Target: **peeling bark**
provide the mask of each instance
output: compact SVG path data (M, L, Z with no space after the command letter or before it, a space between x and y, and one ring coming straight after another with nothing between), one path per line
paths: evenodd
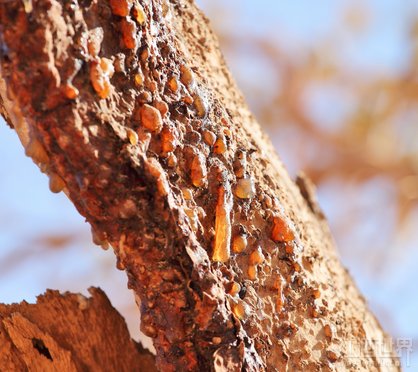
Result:
M207 20L190 0L109 1L75 0L37 0L28 14L20 2L1 3L0 23L2 96L5 109L25 148L42 170L51 176L54 192L62 189L93 228L95 241L112 246L118 259L118 268L127 272L130 288L136 293L141 310L141 326L144 333L153 338L158 369L162 371L235 370L255 371L310 370L398 370L394 354L382 361L377 344L386 337L339 260L326 222L304 188L300 190L289 177L269 141L249 111L225 64ZM372 339L378 342L366 356L349 355L352 343L367 345Z
M74 294L66 293L62 295L58 292L49 290L45 295L39 296L36 304L29 304L25 302L18 304L6 305L0 304L0 366L3 371L135 371L151 372L156 370L153 356L130 338L126 324L120 314L113 308L105 295L99 288L89 288L91 297L86 297L80 294Z

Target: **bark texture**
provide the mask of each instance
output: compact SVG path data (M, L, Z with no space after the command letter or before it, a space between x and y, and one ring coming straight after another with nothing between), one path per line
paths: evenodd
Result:
M249 111L227 68L207 20L190 0L111 1L79 0L38 0L0 3L1 76L3 105L28 154L50 177L52 191L63 190L91 225L96 243L112 246L118 259L118 268L127 271L130 288L137 294L143 332L154 339L157 366L160 371L202 371L367 370L397 370L397 358L392 354L382 359L378 348L385 335L346 271L340 264L327 224L315 200L310 183L303 177L298 178L298 186L291 180L270 143ZM351 350L352 345L372 345L366 356Z
M136 371L149 372L156 371L154 357L131 339L125 321L117 311L113 308L105 295L99 288L89 288L91 297L86 297L80 294L74 294L66 293L62 295L58 292L49 290L45 295L39 296L36 304L29 304L25 302L18 304L6 305L0 304L0 365L2 371Z

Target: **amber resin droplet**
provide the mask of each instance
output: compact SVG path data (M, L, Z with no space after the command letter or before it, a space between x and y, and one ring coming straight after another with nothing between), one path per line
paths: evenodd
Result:
M256 280L257 278L257 267L253 265L248 267L248 276L250 280Z
M146 15L144 10L142 6L140 4L136 4L133 9L133 13L134 17L137 22L137 23L141 25L145 23L146 19Z
M281 217L274 217L273 221L273 225L272 234L271 236L273 241L278 242L289 242L295 239L294 233L293 232L286 223Z
M213 146L215 143L216 139L216 135L212 132L208 130L205 130L203 133L203 138L206 144L210 146Z
M160 112L163 117L168 113L169 109L169 108L166 102L162 101L156 101L155 100L154 105Z
M235 236L233 240L232 247L233 252L236 253L242 253L247 247L248 241L247 243L247 238L245 235L240 234L236 236Z
M193 98L188 94L184 94L186 95L182 98L183 102L187 104L188 105L192 104L193 102Z
M227 292L232 296L236 296L240 292L241 288L240 284L239 284L235 282L233 282L229 291Z
M33 11L33 7L32 0L23 0L24 9L27 14L31 13Z
M247 177L238 180L237 185L235 190L235 194L238 198L242 199L246 199L254 197L255 191L254 183L252 179L253 178Z
M110 4L111 8L113 14L118 16L125 17L129 14L130 9L132 5L132 0L110 0Z
M88 31L88 34L87 47L89 55L94 58L98 57L99 54L101 49L101 45L103 41L104 35L103 29L101 27L97 27Z
M70 83L67 83L64 87L64 93L67 98L73 100L79 95L79 90Z
M168 153L174 151L176 147L176 138L174 134L174 129L169 127L164 127L162 131L161 132L161 149L163 153Z
M114 73L114 68L112 60L111 60L107 58L101 58L100 61L100 66L104 74L105 74L110 77L112 77Z
M190 86L193 81L193 76L192 72L186 65L182 65L180 68L181 76L180 74L180 79L182 83L186 86Z
M301 267L299 263L297 262L293 262L292 264L294 271L299 272L301 271Z
M215 154L223 154L226 152L227 148L225 139L222 134L222 136L219 136L215 142L213 150Z
M192 191L188 188L182 188L182 193L185 200L191 200L193 199L193 195Z
M204 118L206 116L207 110L205 103L201 96L197 95L194 95L194 101L193 103L197 113L200 118Z
M328 350L326 353L327 357L331 363L335 363L338 359L338 355L333 351L332 350Z
M310 313L313 318L317 318L319 315L318 309L314 306L315 307L310 308Z
M143 79L143 75L141 73L137 73L134 78L135 84L138 88L139 87L143 84L144 80Z
M232 137L232 131L228 128L224 128L223 131L224 135L230 138Z
M320 291L321 290L317 289L313 291L312 294L315 299L318 299L320 296Z
M260 247L259 246L256 250L251 253L249 260L249 264L254 266L263 263L265 258L262 252Z
M147 104L145 104L141 107L140 112L141 124L147 129L153 132L157 132L158 133L161 131L162 127L162 120L160 112L155 108Z
M186 214L189 218L190 223L193 230L193 231L197 231L198 229L198 223L196 214L194 209L188 208L184 208L184 210Z
M219 337L213 337L212 339L212 343L216 345L220 344L222 341L223 340Z
M167 83L170 90L175 93L178 89L179 88L177 79L173 75L168 81L168 83Z
M34 139L32 139L27 146L25 150L26 155L32 158L33 161L38 164L46 164L49 162L49 158L44 147L43 146L38 140Z
M127 129L127 136L129 140L130 143L135 146L136 145L138 144L139 138L137 133L131 129L129 129L131 128Z
M325 336L329 339L332 339L333 335L333 331L331 326L328 324L327 323L324 327L324 332Z
M93 243L97 245L102 247L105 251L106 250L109 248L109 243L107 239L107 237L105 233L98 230L96 230L92 225L91 230Z
M177 157L172 153L171 152L168 156L167 160L167 164L170 168L174 168L177 164Z
M110 93L111 89L111 85L110 80L114 73L114 69L112 61L106 58L101 58L99 62L92 62L90 69L90 78L92 85L94 89L100 97L100 98L104 99L108 97Z
M239 300L237 303L233 303L232 306L232 310L234 314L239 320L244 321L248 316L248 310L247 306L243 301Z
M127 49L136 49L137 45L137 27L135 23L131 20L127 18L126 18L121 21L121 28L122 38L124 45Z
M237 151L236 159L234 162L234 172L237 178L244 178L246 173L247 167L247 163L246 152L244 151Z
M66 186L64 181L59 175L55 174L50 174L49 181L49 187L52 193L58 193L62 191L65 187Z

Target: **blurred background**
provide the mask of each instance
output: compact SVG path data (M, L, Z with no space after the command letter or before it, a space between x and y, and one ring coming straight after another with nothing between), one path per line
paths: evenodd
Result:
M219 37L227 61L252 110L270 136L292 177L302 170L317 184L319 201L329 221L337 243L340 255L386 331L396 338L414 340L414 349L409 360L403 352L404 369L418 370L418 45L418 2L414 0L323 0L315 2L304 0L287 1L267 0L196 0L208 16ZM127 320L133 336L138 337L137 314L132 295L126 288L126 276L115 269L113 254L94 247L91 241L89 228L63 194L55 195L49 192L47 179L25 155L15 133L0 122L0 302L34 301L47 288L85 292L89 285L101 286Z

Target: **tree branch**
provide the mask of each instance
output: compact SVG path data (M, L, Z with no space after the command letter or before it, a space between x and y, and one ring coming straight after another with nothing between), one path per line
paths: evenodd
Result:
M118 259L118 267L127 271L129 283L140 301L142 330L154 339L158 370L244 370L249 371L294 369L333 370L364 368L380 370L377 345L369 359L350 357L350 338L364 346L367 340L382 341L385 335L338 259L325 221L312 212L279 160L272 146L251 114L227 69L207 20L189 0L113 1L76 1L38 0L28 15L19 1L1 5L0 21L2 38L1 76L8 88L2 95L8 113L29 155L51 176L51 190L64 190L79 211L93 227L96 242L112 246ZM396 371L397 358L389 359Z

